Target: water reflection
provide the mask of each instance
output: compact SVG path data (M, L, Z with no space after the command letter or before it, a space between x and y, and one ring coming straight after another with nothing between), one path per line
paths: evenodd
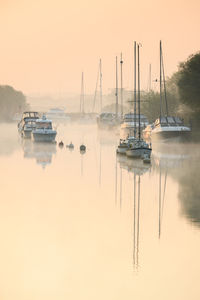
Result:
M51 164L53 155L56 154L56 144L46 143L35 143L30 140L23 140L22 143L22 145L24 153L24 158L32 159L36 159L36 163L39 165L41 165L44 170L46 166Z
M127 171L138 175L142 175L151 169L151 164L144 164L142 160L140 159L133 159L126 157L128 156L122 155L117 155L117 159L119 163L121 168L127 170Z
M140 175L138 175L138 180L137 191L136 188L136 174L134 174L134 208L133 227L133 265L134 269L138 270L139 266L139 246L140 228Z
M178 195L180 201L181 207L181 214L186 217L189 221L198 226L200 226L200 184L199 186L200 178L200 160L199 145L184 144L167 145L159 144L155 150L152 155L153 163L154 168L161 173L162 171L169 174L174 180L178 182L178 186L179 190Z
M4 155L8 156L12 154L18 149L20 148L19 144L19 140L20 138L18 134L17 125L14 123L9 123L7 124L0 124L0 155L4 156Z

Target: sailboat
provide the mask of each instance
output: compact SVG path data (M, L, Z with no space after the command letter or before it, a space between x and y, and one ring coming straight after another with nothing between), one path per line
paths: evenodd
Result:
M150 162L151 151L152 151L151 147L152 146L147 143L141 138L141 125L140 116L141 118L140 109L140 55L139 57L140 52L139 51L140 46L138 43L137 47L138 59L138 102L137 100L138 108L138 115L139 119L138 123L139 123L138 133L138 137L136 139L136 117L135 120L135 140L130 146L127 150L126 153L127 156L133 158L141 158L149 161ZM135 96L135 102L134 113L136 116L136 98ZM136 44L135 42L135 44L135 50L134 52L136 58ZM136 75L136 65L137 64L135 63L135 77ZM135 61L136 62L136 59L135 60Z
M158 140L158 139L170 141L179 140L187 140L189 137L191 133L191 128L187 126L184 125L183 119L180 118L176 116L169 116L168 109L167 97L165 81L164 65L163 60L162 46L162 42L160 40L160 115L158 119L151 125L147 126L143 131L143 136L147 139ZM164 115L163 99L163 95L164 93L164 97L165 107L165 113Z

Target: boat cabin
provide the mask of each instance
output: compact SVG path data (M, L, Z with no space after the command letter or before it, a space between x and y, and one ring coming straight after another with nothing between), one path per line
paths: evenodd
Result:
M160 127L171 126L183 126L183 120L181 118L172 116L167 116L169 117L164 117L158 118L155 122L155 127L162 126Z
M36 122L36 129L52 129L52 121L45 118L47 117L43 116L42 119L37 119Z

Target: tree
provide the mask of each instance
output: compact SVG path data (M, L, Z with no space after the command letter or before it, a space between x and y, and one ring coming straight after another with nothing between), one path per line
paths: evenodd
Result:
M5 85L7 86L0 86L0 120L3 121L8 121L12 120L12 119L16 113L21 112L26 109L27 105L26 100L26 98L22 92L18 91L16 91L13 87L9 86Z
M147 116L147 117L150 122L154 122L160 115L160 93L156 92L155 92L151 90L150 92L146 92L142 93L141 98L141 113L142 113ZM168 110L169 115L179 115L179 102L178 98L174 92L172 91L168 92L168 88L167 91L167 96ZM164 103L163 106L163 114L165 115L166 113Z
M177 84L180 97L180 101L184 104L189 106L192 110L200 112L200 51L199 53L191 55L185 62L183 62L179 65L179 69L176 75L176 84Z

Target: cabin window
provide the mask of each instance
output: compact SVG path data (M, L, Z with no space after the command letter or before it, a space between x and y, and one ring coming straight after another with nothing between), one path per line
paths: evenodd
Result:
M37 123L37 128L40 129L52 129L52 127L51 123L46 123L48 122L44 123Z

